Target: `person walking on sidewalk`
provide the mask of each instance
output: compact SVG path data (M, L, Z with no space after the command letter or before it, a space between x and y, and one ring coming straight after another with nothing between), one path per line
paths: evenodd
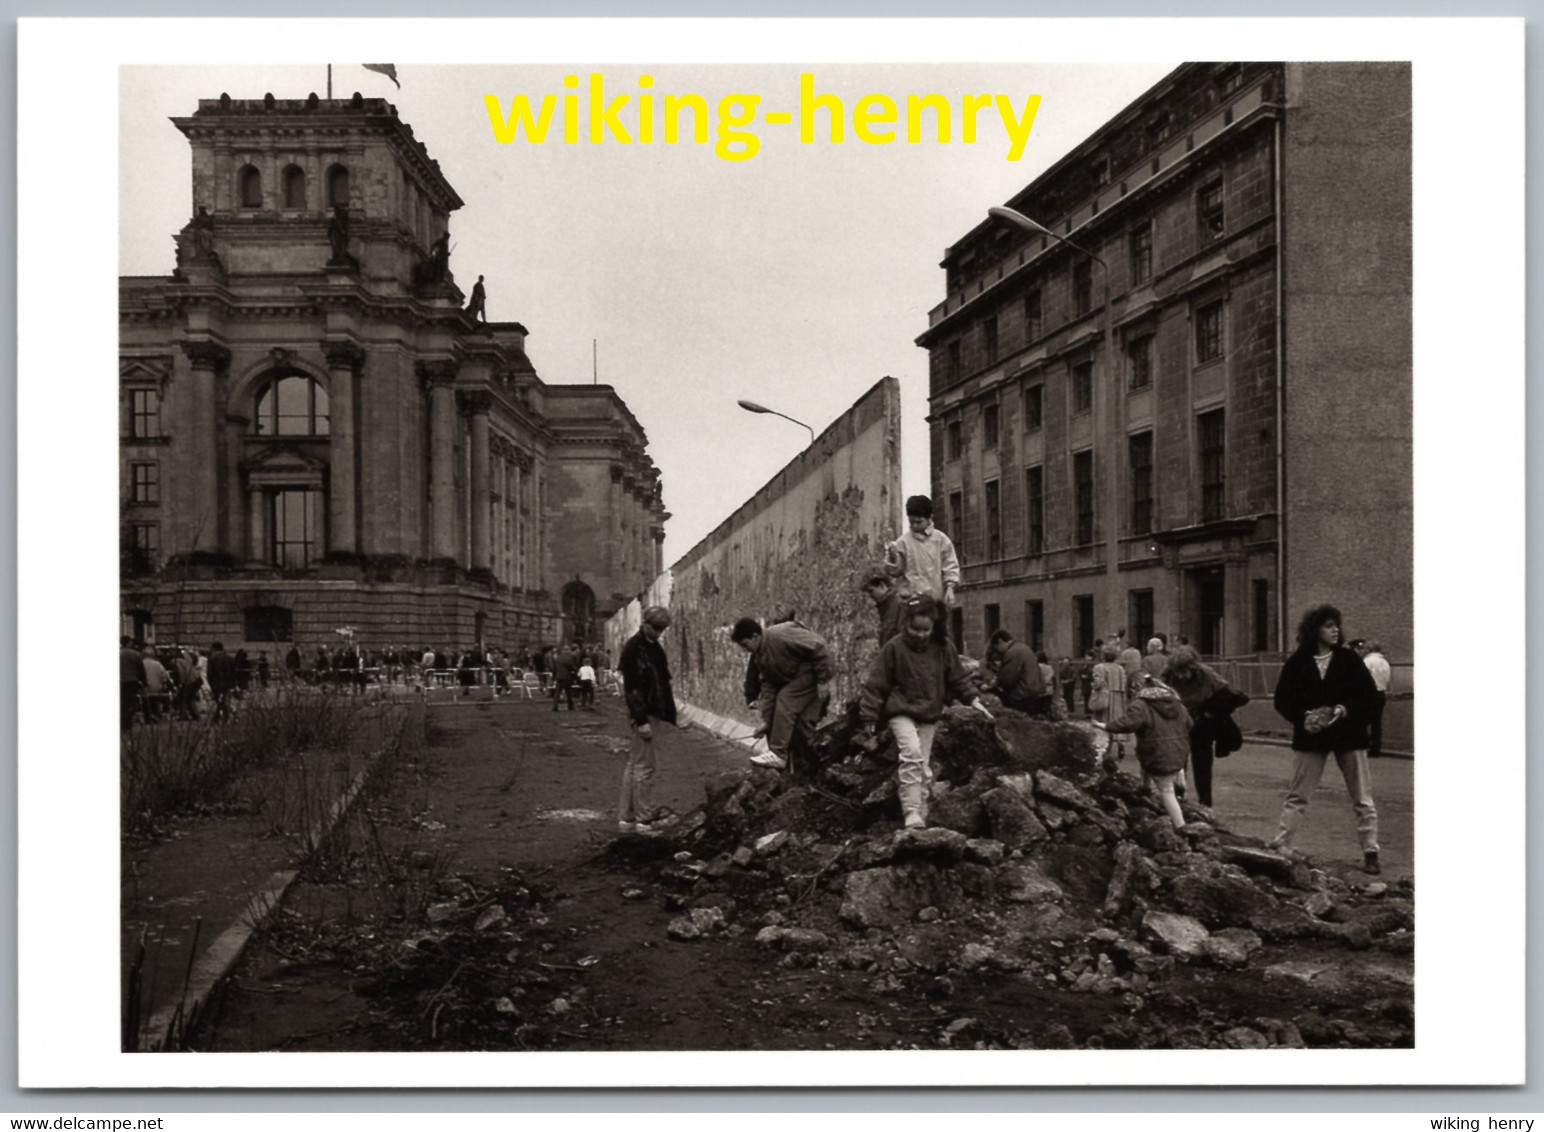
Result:
M650 606L643 612L641 628L623 647L617 668L623 682L632 735L628 759L622 778L618 812L618 830L623 833L650 832L649 822L656 816L651 791L656 769L657 725L675 726L677 717L668 659L659 639L672 622L669 611L661 606Z
M897 782L905 829L926 828L932 776L930 757L933 740L946 703L952 697L992 718L979 698L973 680L964 671L952 642L937 640L933 633L937 607L931 598L921 594L908 599L908 625L901 636L889 640L872 663L860 697L859 715L868 732L860 744L873 750L877 725L885 723L895 738L899 754Z
M1293 725L1294 768L1273 847L1290 849L1331 753L1335 756L1354 810L1366 874L1380 873L1377 812L1372 798L1366 746L1368 725L1376 699L1376 685L1364 662L1342 643L1342 620L1339 610L1327 604L1310 609L1299 624L1297 649L1285 662L1274 694L1276 712Z
M566 699L569 712L574 711L574 695L579 665L576 645L558 650L552 665L553 679L553 712L558 711L561 702Z
M1361 656L1372 677L1378 693L1370 715L1367 752L1369 758L1377 758L1382 756L1382 724L1391 678L1391 669L1380 642L1352 641L1350 647Z
M1189 742L1193 779L1199 803L1209 809L1213 804L1213 772L1215 759L1225 757L1238 747L1230 744L1228 732L1237 735L1237 724L1231 724L1230 713L1247 701L1247 697L1238 696L1215 671L1201 662L1195 649L1189 646L1178 646L1160 678L1178 694L1192 721Z
M831 683L836 672L824 639L793 620L763 627L754 618L744 617L734 625L730 640L753 657L760 680L759 709L763 723L756 736L767 735L768 751L752 757L753 764L780 770L787 767L789 745L800 720L813 726L818 721L831 694Z

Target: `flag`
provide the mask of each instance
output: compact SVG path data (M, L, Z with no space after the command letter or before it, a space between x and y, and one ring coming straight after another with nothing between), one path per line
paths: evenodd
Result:
M391 79L398 89L400 89L400 83L397 78L395 64L385 63L387 64L362 64L364 69L379 73L384 75Z

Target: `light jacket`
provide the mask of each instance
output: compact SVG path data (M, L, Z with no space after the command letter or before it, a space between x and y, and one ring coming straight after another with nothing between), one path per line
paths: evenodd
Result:
M940 601L944 598L946 586L959 584L961 575L958 559L951 539L931 523L924 533L919 534L909 529L886 547L886 565L892 574L902 579L901 587L908 594L927 594Z

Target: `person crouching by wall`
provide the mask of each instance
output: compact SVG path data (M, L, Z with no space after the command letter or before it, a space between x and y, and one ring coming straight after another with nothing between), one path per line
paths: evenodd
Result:
M1148 675L1120 716L1108 722L1094 721L1094 726L1112 733L1135 733L1137 757L1145 784L1154 792L1176 830L1186 824L1175 793L1175 780L1184 769L1189 755L1190 718L1176 692Z
M753 659L759 679L759 711L763 722L754 735L767 737L768 750L751 758L753 764L778 770L787 769L791 741L800 720L813 727L820 719L831 696L835 670L825 640L794 620L768 624L765 629L753 618L745 617L735 623L730 639Z
M905 828L926 828L932 774L930 755L938 721L950 696L992 718L979 698L973 681L965 673L952 642L936 640L932 632L941 612L931 598L923 594L908 600L908 621L904 633L888 642L876 657L867 676L860 699L860 718L869 732L862 744L872 750L878 724L887 724L900 752L897 778Z

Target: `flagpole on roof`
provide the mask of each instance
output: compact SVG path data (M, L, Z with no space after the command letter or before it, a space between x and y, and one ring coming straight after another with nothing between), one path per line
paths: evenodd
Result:
M329 62L327 66L327 86L326 84L327 94L326 96L329 101L332 99L332 66Z

